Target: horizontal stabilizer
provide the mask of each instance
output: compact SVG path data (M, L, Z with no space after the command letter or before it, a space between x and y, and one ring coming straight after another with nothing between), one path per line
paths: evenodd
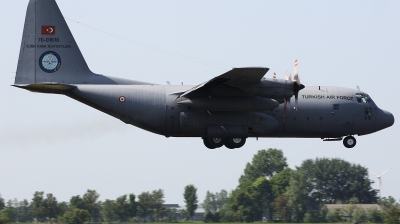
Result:
M12 85L12 86L28 90L34 92L54 93L61 93L61 92L70 90L76 87L77 86L72 85L56 83L34 83L36 84L18 85Z

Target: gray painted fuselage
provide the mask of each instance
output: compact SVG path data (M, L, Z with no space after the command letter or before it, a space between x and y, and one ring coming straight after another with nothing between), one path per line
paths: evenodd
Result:
M255 112L270 116L278 122L278 126L267 133L263 132L252 133L251 112L219 111L195 111L191 108L177 104L175 99L182 93L194 86L130 85L78 85L67 95L86 104L115 117L127 123L151 132L166 136L177 137L208 137L207 126L243 126L250 129L246 137L296 137L319 138L331 138L352 135L365 135L378 131L391 125L394 117L389 113L378 108L373 101L364 103L356 101L356 93L365 93L358 90L336 87L307 87L299 92L298 106L296 110L294 96L288 101L269 111ZM185 118L186 114L195 115L195 120L185 127ZM125 98L124 102L119 101L121 96Z

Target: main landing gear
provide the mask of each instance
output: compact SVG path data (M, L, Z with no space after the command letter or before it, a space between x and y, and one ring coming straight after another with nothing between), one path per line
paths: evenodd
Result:
M228 148L231 149L238 148L242 147L245 143L246 142L246 138L203 138L204 145L208 148L211 149L213 149L221 147L224 145Z
M353 148L356 144L356 139L352 136L348 136L344 138L343 143L346 148Z

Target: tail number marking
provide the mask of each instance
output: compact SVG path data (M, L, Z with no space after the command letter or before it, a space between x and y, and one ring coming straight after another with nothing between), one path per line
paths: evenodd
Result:
M59 42L60 41L59 38L38 38L38 42L42 43L45 42Z

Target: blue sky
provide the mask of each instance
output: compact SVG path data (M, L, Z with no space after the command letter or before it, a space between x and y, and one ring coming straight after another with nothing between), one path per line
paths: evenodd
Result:
M200 84L235 67L260 66L270 67L269 77L275 72L283 79L286 70L293 71L293 60L299 59L299 74L304 85L340 86L354 89L357 85L371 96L380 108L390 111L397 118L400 113L398 101L398 75L400 55L400 1L169 1L87 0L77 1L57 0L61 9L90 68L94 72L106 75L162 84L168 81L174 84ZM67 201L73 195L83 194L87 189L96 189L101 195L101 199L113 199L127 193L139 193L161 188L165 190L166 202L183 204L183 190L186 185L193 184L198 188L199 200L203 201L206 191L230 190L235 188L246 164L258 150L270 148L282 149L291 168L301 164L303 160L316 157L341 158L350 162L360 164L377 173L393 167L383 178L383 196L393 196L400 199L399 128L396 122L391 128L370 135L357 137L357 146L352 149L345 149L341 142L323 142L318 139L249 139L244 148L233 150L224 149L207 150L199 138L167 138L149 133L131 126L64 96L33 93L12 87L17 63L26 8L28 1L4 0L0 12L1 43L0 64L0 103L3 107L0 111L0 192L5 199L31 199L35 190L53 194L61 201ZM78 21L86 26L73 22ZM377 182L373 187L378 188Z

